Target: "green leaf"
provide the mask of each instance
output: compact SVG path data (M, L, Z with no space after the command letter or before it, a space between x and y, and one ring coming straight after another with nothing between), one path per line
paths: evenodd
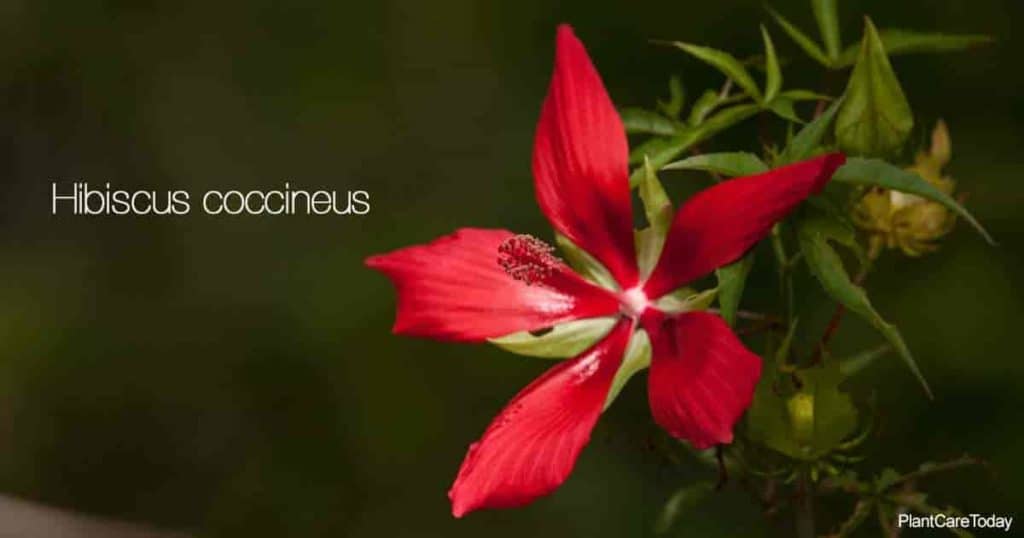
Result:
M557 325L544 333L533 333L524 331L488 340L502 349L518 354L535 357L560 359L575 356L586 350L607 334L616 323L616 319L611 317L603 317L568 322Z
M802 101L832 100L831 96L818 93L809 90L797 89L783 91L779 95L780 97L784 97L797 102Z
M837 99L817 118L805 125L789 143L779 157L780 165L796 162L810 157L821 144L838 110L842 103L842 99Z
M765 52L765 70L766 76L764 102L769 103L773 101L781 89L783 80L781 70L775 48L770 36L765 27L761 24L761 30Z
M900 356L931 398L932 393L897 328L884 320L872 306L863 288L853 283L844 267L841 259L829 242L834 236L829 224L820 218L805 218L800 221L798 235L804 258L811 272L819 281L826 292L848 310L864 319L883 335Z
M754 262L754 255L752 250L735 262L717 269L716 276L718 283L718 299L720 314L729 326L734 326L738 309L744 290L746 281Z
M994 42L993 38L987 35L975 34L948 34L896 29L882 29L877 32L885 49L890 56L903 54L922 53L935 53L957 51ZM860 45L854 45L845 49L839 59L839 66L848 66L853 64L856 60Z
M677 133L677 124L671 120L655 112L640 108L631 107L622 109L619 112L626 132L631 134L638 133L642 133L658 135L671 135Z
M678 76L672 76L669 81L669 101L657 100L658 109L666 116L673 119L678 118L685 104L685 91Z
M840 359L840 368L845 378L849 377L858 373L863 370L877 359L889 353L892 349L891 345L886 344L870 349L866 350L846 358Z
M768 8L769 12L776 21L797 45L807 53L810 57L826 67L832 67L832 63L825 53L817 43L791 23L780 14L772 9Z
M827 54L830 60L835 61L839 56L841 48L841 42L838 19L836 0L812 0L812 7Z
M645 159L644 176L638 187L638 192L648 224L647 228L638 232L636 237L639 268L643 277L649 276L660 256L663 245L674 216L673 208L670 200L649 161Z
M698 170L712 172L732 177L751 175L762 173L768 171L769 167L754 154L743 152L727 152L725 153L713 153L696 155L663 166L661 170Z
M803 124L805 123L797 114L794 107L794 101L790 99L780 96L778 97L768 104L768 109L781 118L794 123Z
M618 290L618 283L604 266L587 252L576 245L568 238L560 234L555 234L556 243L563 253L568 264L579 274L585 278L609 290Z
M712 90L706 90L693 105L688 120L689 125L694 126L700 125L718 104L719 98L719 93Z
M616 398L632 376L649 366L651 361L651 347L648 335L643 329L639 329L632 335L621 364L614 377L604 405L604 409L608 408Z
M634 150L630 157L630 162L643 162L645 155L649 160L653 168L659 169L690 147L756 114L759 108L756 104L741 104L720 110L699 126L680 133L672 137L664 138L655 138ZM631 187L638 185L643 176L643 167L633 172L630 178Z
M839 168L833 176L834 181L851 184L875 186L912 194L937 202L954 212L965 220L980 233L985 240L991 244L995 244L994 240L975 218L953 198L916 174L879 159L849 158L843 166Z
M845 91L843 105L836 120L835 134L840 148L850 155L859 156L883 156L893 154L901 148L913 126L913 119L910 107L890 63L884 47L872 22L866 18L864 34L859 54Z
M750 96L755 100L760 101L762 95L750 74L739 60L726 52L715 49L678 41L671 44L710 65L732 80Z
M677 490L668 500L663 507L656 521L654 530L658 534L665 534L670 530L680 515L694 508L714 490L714 483L703 481L684 486Z

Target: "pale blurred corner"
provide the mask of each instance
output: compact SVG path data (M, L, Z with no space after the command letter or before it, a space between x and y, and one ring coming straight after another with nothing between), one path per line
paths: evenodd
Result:
M93 517L30 502L0 494L0 538L34 538L38 537L55 538L189 538L188 534L159 530L145 526L120 522L113 520Z

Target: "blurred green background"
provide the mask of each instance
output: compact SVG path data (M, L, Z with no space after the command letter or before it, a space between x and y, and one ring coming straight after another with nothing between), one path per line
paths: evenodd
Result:
M547 236L548 228L533 200L529 163L534 125L550 72L555 24L570 21L587 44L617 105L653 105L671 73L681 74L691 96L722 81L713 71L680 53L647 44L648 38L685 39L749 55L760 51L759 22L769 23L759 1L657 2L437 1L343 2L53 1L5 0L0 6L0 165L4 184L0 221L0 491L50 505L209 536L643 536L671 490L709 473L691 461L676 467L652 443L660 435L649 418L641 375L601 420L572 477L557 493L524 509L451 518L445 493L467 448L509 397L549 365L482 346L460 346L390 336L394 296L386 280L362 267L364 256L431 239L465 225L500 227ZM879 310L902 328L938 398L930 404L894 356L858 377L857 397L878 393L883 427L864 469L903 467L969 452L992 461L996 476L962 471L928 483L937 503L1012 515L1024 502L1021 334L1024 204L1022 39L1010 26L1024 19L1024 4L1017 0L841 2L844 41L859 39L861 14L870 13L879 26L993 34L998 42L972 52L897 58L894 63L916 114L918 142L940 115L950 124L954 148L951 170L969 196L968 206L1001 243L993 249L961 225L937 255L918 260L885 256L867 286ZM129 189L273 189L282 185L371 191L373 210L367 217L121 217L50 216L49 187L53 180L107 182ZM739 494L724 494L704 505L678 526L677 536L751 536L788 533L788 515L764 521L757 506ZM815 84L822 74L770 23L792 83ZM818 335L832 307L807 281L801 289L802 327ZM881 341L870 329L851 319L837 337L837 352L853 352ZM744 304L757 309L776 295L764 256ZM756 150L752 121L708 147ZM771 2L810 32L814 21L803 0ZM700 177L666 177L675 193L704 185ZM826 505L825 522L850 507Z

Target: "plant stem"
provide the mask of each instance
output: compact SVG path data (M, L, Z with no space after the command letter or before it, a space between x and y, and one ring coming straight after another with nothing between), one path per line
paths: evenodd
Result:
M773 226L771 233L771 244L775 256L781 296L784 306L784 318L788 324L793 322L793 289L792 276L789 270L791 265L790 260L785 251L785 247L781 235L781 225L778 223Z
M797 538L816 538L814 515L814 498L813 486L808 471L805 470L800 472L795 510L795 522Z

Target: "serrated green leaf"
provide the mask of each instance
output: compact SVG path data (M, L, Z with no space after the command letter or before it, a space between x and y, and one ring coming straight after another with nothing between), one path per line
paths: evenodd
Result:
M674 216L674 212L671 202L648 159L644 161L644 176L638 187L638 192L648 224L647 228L636 233L638 265L642 276L646 277L651 273L660 256L663 245Z
M694 508L714 490L714 483L703 481L684 486L677 490L668 500L663 507L656 521L654 530L658 534L668 533L680 515Z
M657 100L658 109L666 116L675 119L679 118L681 112L685 104L685 90L679 77L673 75L669 80L669 101Z
M832 63L826 54L816 42L780 14L772 9L768 8L769 12L776 21L796 44L808 54L813 59L817 61L822 65L827 67L831 67Z
M576 356L590 347L607 334L616 323L616 319L611 317L602 317L568 322L557 325L546 332L536 334L524 331L488 340L493 344L503 349L517 354L535 357L560 359Z
M720 314L729 326L735 326L736 316L744 290L746 281L754 262L754 254L752 250L735 262L717 269L715 273L718 283L718 298Z
M671 120L655 112L640 108L631 107L622 109L619 112L626 132L632 134L639 133L659 135L665 136L675 134L678 129L677 124Z
M698 170L712 172L730 177L734 177L758 174L768 171L769 167L754 154L743 152L726 152L724 153L713 153L696 155L663 166L661 170Z
M671 44L676 47L719 70L727 77L732 80L752 98L757 101L761 101L761 93L749 72L738 59L726 52L711 48L678 41Z
M605 410L612 404L631 377L649 366L651 359L651 348L649 338L645 330L639 329L632 335L621 364L614 377L604 405Z
M835 133L839 147L848 154L855 156L884 156L893 154L901 148L913 126L913 116L908 102L890 63L884 47L872 22L866 18L863 38L859 54L845 91L843 105L837 115Z
M954 212L978 231L987 242L995 244L994 240L975 218L953 198L913 172L900 168L880 159L849 158L844 165L837 170L833 176L834 181L851 184L875 186L912 194L937 202Z
M805 123L797 114L794 107L794 101L790 99L780 96L778 97L768 104L768 109L779 117L792 123L803 124Z
M584 250L576 245L568 238L560 234L555 234L555 243L561 250L568 264L579 274L585 278L609 290L618 290L618 284L609 271L603 265Z
M765 27L761 24L761 30L765 52L765 68L766 78L764 94L764 102L771 103L781 89L783 80L781 70L775 48L770 36Z
M813 152L821 145L843 100L838 98L817 118L805 125L789 143L780 155L779 160L780 165L796 162L812 156Z
M884 320L872 306L863 288L852 282L839 256L828 242L832 235L822 227L822 219L802 219L799 224L798 237L805 260L811 272L818 280L826 292L848 310L864 319L883 335L904 361L908 367L921 384L930 399L933 396L929 387L897 328Z
M936 53L957 51L993 42L993 37L980 34L948 34L897 29L880 29L878 33L886 52L891 56L904 54L923 53ZM843 67L851 65L856 61L859 50L859 45L852 45L844 50L840 56L838 64Z
M841 42L838 19L836 0L812 0L812 9L819 28L820 34L825 45L826 52L830 60L835 61L839 56L841 48Z

